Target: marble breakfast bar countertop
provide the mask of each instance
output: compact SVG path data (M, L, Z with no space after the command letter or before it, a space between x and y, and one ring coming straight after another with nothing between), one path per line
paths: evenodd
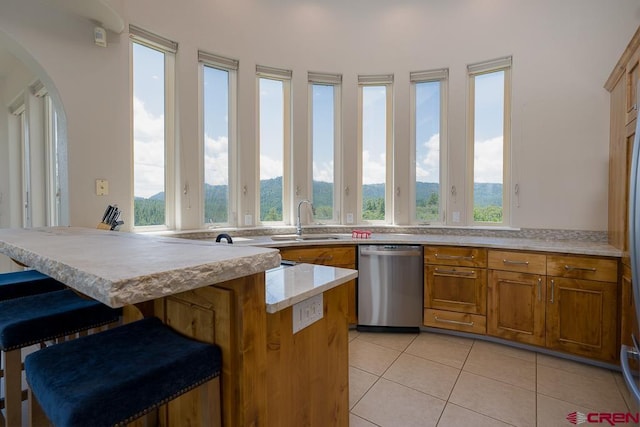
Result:
M0 229L0 252L25 265L29 266L62 282L74 289L112 307L138 303L264 271L266 275L266 311L273 313L356 278L358 273L354 270L307 264L281 267L279 252L275 249L191 240L73 227L48 227L32 229Z
M246 246L233 246L206 241L199 241L75 227L45 227L30 229L0 229L0 253L52 277L82 293L112 307L119 307L146 301L262 272L280 266L281 259L278 250Z

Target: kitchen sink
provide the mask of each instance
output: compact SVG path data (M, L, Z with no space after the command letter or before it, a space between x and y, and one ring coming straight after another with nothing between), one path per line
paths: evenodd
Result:
M275 235L271 236L271 239L276 241L299 240L336 240L340 238L338 235L332 234L304 234L300 236L293 234L288 234L286 235Z

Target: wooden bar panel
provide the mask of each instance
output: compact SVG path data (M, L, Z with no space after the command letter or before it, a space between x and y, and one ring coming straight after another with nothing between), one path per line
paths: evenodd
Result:
M323 318L295 334L292 333L292 308L288 308L277 313L267 315L267 391L268 401L267 414L268 426L288 427L307 426L347 426L349 414L348 381L348 365L347 286L343 285L323 293Z

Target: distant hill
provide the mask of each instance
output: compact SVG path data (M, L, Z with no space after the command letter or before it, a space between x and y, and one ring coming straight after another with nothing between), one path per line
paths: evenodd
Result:
M473 212L477 221L496 221L501 219L502 195L502 184L480 183L474 186L475 205L479 213ZM264 221L282 221L282 177L260 181L260 218ZM204 195L205 208L204 217L206 222L223 223L228 222L228 186L205 184ZM135 197L135 210L136 226L165 224L164 207L165 192L160 192L148 198ZM439 220L439 183L416 182L416 206L418 218L425 221ZM384 219L385 184L363 184L363 218L368 219ZM333 217L333 196L334 184L320 181L313 181L313 196L316 220L330 219ZM499 218L496 216L500 210Z

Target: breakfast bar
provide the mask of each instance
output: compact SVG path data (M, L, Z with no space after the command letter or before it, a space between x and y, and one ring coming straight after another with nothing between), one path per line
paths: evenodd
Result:
M246 246L240 247L217 243L71 227L50 227L34 229L0 229L0 253L52 277L80 293L112 307L124 307L124 322L154 316L184 335L218 345L222 350L222 411L224 426L273 425L294 425L311 420L312 425L348 425L347 293L344 284L358 276L355 270L301 264L281 268L279 250ZM192 425L191 420L198 420L199 408L207 402L194 390L167 404L159 413L164 425ZM322 318L294 334L292 328L294 304L322 295Z

